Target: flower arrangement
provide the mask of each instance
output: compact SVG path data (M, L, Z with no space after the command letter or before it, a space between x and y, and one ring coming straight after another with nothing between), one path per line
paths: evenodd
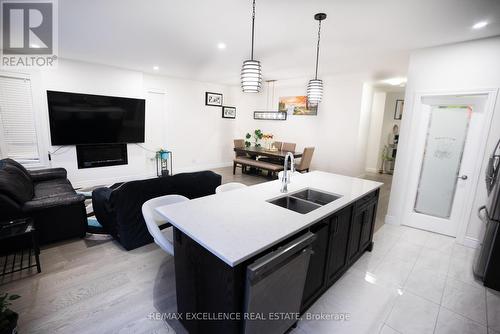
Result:
M265 143L265 145L264 145L266 149L271 150L272 148L273 141L271 140L274 138L273 134L263 134L262 138L264 139Z

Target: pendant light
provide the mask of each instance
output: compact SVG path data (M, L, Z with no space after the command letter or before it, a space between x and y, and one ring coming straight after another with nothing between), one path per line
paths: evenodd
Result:
M324 13L319 13L314 15L314 19L319 22L317 48L315 74L315 78L309 81L307 88L307 92L308 102L313 105L317 105L321 101L323 93L323 84L322 80L318 79L318 69L319 55L320 43L321 21L326 19L327 15Z
M241 83L242 91L246 93L248 92L255 93L260 92L262 81L261 65L259 61L254 60L254 34L255 12L255 0L253 0L252 26L251 43L251 60L244 60L241 73Z

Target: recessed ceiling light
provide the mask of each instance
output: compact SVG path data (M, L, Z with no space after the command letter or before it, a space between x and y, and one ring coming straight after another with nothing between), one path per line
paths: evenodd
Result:
M488 23L487 21L481 21L476 23L471 27L474 29L480 29L485 27L489 24Z
M218 49L226 49L226 44L221 42L222 43L218 43L217 45Z
M40 47L38 44L34 44L34 43L29 46L32 48L40 48Z
M159 70L159 66L153 66L153 70L157 70L155 71Z
M394 77L396 78L391 78L383 80L381 80L381 82L387 84L395 86L400 86L404 85L407 81L407 79L402 77Z

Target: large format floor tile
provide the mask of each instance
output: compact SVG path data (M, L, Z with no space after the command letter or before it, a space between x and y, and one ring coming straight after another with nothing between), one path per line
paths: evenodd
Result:
M398 259L390 258L385 258L380 264L373 272L376 278L382 283L386 282L390 284L395 286L402 287L405 283L410 274L414 264L413 261L406 261Z
M500 332L500 292L489 289L487 289L486 299L487 301L487 311L488 325L490 329Z
M424 269L431 270L438 275L447 276L451 260L451 255L432 249L426 248L424 247L420 253L418 258L415 264L415 269L418 270Z
M446 277L441 275L436 274L436 272L430 269L424 268L418 268L414 267L404 287L404 290L429 300L435 303L440 304L446 281Z
M417 229L409 228L402 234L401 240L410 243L420 246L424 246L428 241L431 235L431 233Z
M432 233L427 240L424 245L427 248L444 253L450 255L453 253L453 248L455 244L455 238L438 234Z
M393 309L390 314L386 322L392 328L404 334L420 334L433 333L440 306L418 296L405 292L397 299Z
M475 279L473 272L474 254L469 253L469 254L462 257L453 255L450 262L450 268L449 266L448 276L465 283L473 285L477 287L482 287L483 283Z
M454 312L487 326L486 315L486 307L485 288L481 288L456 280L452 278L448 278L446 284L442 301L442 306Z
M385 319L393 306L397 293L395 289L391 289L372 283L357 272L353 271L349 271L320 298L307 312L314 313L329 313L347 314L349 319L342 321L326 321L304 320L298 323L299 328L308 333L377 333L382 327Z
M379 334L398 334L401 333L397 331L386 324L382 327L382 328Z
M487 334L487 328L480 324L462 316L450 311L441 306L436 327L434 334L454 334L458 333L465 334Z
M417 259L422 249L422 246L417 245L400 240L391 248L386 257L388 259L398 259L410 263L414 263Z

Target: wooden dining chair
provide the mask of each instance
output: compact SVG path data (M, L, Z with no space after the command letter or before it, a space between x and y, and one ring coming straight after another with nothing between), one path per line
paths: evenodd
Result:
M275 148L279 150L281 150L282 146L282 142L276 141L274 141L272 145Z
M281 150L284 151L291 152L295 152L296 145L295 143L291 143L283 142Z
M234 148L244 148L245 146L245 140L243 139L235 139L233 140L234 144ZM235 152L235 155L238 156L244 156L247 155L243 152Z
M236 168L237 167L241 167L243 173L245 170L245 166L238 162L237 163L237 158L240 157L245 157L247 156L246 153L242 152L236 152L235 150L235 158L233 161L233 175L235 174ZM234 148L244 148L245 146L245 140L243 139L235 139L233 140L234 144Z
M315 149L314 147L308 147L304 149L303 154L299 163L296 167L296 171L303 172L309 172L313 154Z

